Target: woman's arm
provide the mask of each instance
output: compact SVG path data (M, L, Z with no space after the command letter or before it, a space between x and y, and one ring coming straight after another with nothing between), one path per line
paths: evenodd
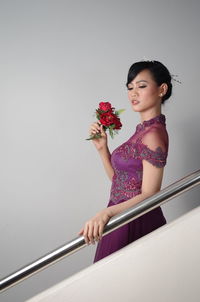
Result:
M112 217L118 214L140 202L149 197L153 195L160 190L162 181L163 173L164 168L159 168L153 165L147 161L143 159L143 174L142 183L141 194L134 197L117 205L111 206L101 211L88 221L86 222L84 228L80 229L79 235L83 235L87 244L93 243L94 245L95 240L97 241L101 239L102 237L104 227L110 219Z
M111 181L114 174L114 171L111 164L111 156L107 143L107 135L105 131L103 130L103 126L97 123L93 123L90 128L90 135L93 135L99 133L101 134L101 138L95 139L92 140L94 145L99 153L100 156L104 167L107 174Z
M109 150L107 146L106 147L100 150L99 149L99 154L101 158L103 165L108 176L110 180L112 180L114 173L113 166L112 168L111 161L111 155Z

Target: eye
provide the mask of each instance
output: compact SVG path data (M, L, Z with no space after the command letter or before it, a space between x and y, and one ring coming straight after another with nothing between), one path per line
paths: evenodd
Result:
M148 86L143 85L141 86L138 87L140 88L144 88Z
M128 87L127 88L129 91L133 89L134 88Z

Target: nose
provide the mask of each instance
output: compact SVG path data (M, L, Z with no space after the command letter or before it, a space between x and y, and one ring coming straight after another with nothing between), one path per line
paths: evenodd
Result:
M137 96L137 92L136 89L132 89L131 91L131 95L132 97L136 97Z

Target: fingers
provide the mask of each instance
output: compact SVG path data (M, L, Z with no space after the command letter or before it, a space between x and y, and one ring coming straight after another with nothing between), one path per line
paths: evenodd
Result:
M112 216L111 214L110 216L108 209L104 209L106 210L101 211L98 213L91 219L86 222L84 228L83 227L79 233L79 234L83 234L85 241L88 245L92 243L93 244L95 244L95 241L98 241L102 239L103 231L104 227L109 220Z
M100 129L101 135L105 135L106 134L104 129L102 124L101 126L100 124Z
M96 122L92 124L90 128L90 132L89 130L90 134L90 135L94 135L100 133L101 133L101 125L97 122Z
M78 233L78 235L83 235L84 229L82 228Z
M89 222L87 223L86 223L83 234L86 244L88 245L92 243L92 244L96 243L94 241L93 234L93 230L92 226L90 222Z
M102 223L99 227L99 240L103 239L102 238L103 233L103 229L104 227Z
M106 131L105 133L104 127L103 125L97 122L95 123L93 123L90 128L89 131L90 135L101 134L102 136L106 136Z
M85 225L84 229L82 229L79 233L79 235L83 235L85 240L86 244L90 245L91 244L95 244L95 241L99 241L102 237L103 231L104 226L103 223L99 224L96 222L87 222Z
M90 222L88 233L89 242L92 244L95 244L94 237L93 238L93 233L94 225L91 223Z
M99 241L99 231L98 224L96 223L94 223L93 233L93 237L95 241Z
M90 241L89 243L88 232L88 224L86 223L84 230L83 235L85 239L86 244L88 244L89 246Z

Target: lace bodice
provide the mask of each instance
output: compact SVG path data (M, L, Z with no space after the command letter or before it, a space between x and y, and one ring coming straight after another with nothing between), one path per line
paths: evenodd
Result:
M160 115L142 123L137 125L135 133L124 143L116 149L115 149L111 155L111 161L114 172L111 189L110 200L115 204L119 202L127 200L141 193L143 170L142 160L146 160L156 167L160 168L166 165L168 150L168 136L165 121L165 115L161 114Z

